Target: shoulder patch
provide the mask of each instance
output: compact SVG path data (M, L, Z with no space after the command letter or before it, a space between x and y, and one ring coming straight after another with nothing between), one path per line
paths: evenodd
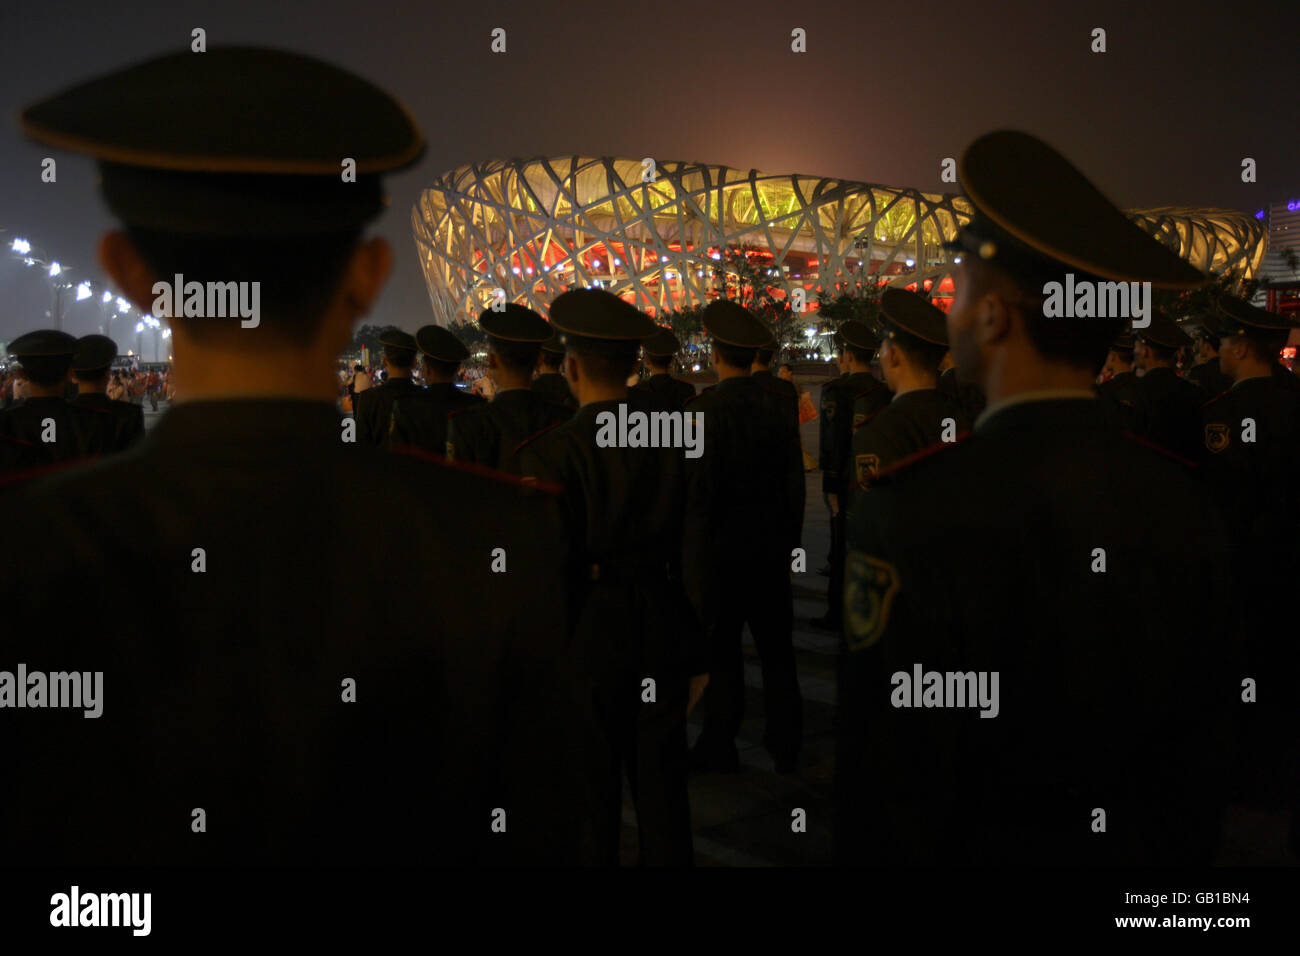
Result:
M1225 423L1211 423L1204 426L1204 444L1207 450L1216 454L1225 450L1230 445L1230 426Z
M851 651L859 651L870 647L878 642L887 627L893 600L901 585L897 569L890 562L855 551L851 551L847 554L845 569L844 597L845 605L844 618L846 641Z
M879 456L872 454L861 454L855 456L856 479L859 488L865 488L878 471L880 464Z

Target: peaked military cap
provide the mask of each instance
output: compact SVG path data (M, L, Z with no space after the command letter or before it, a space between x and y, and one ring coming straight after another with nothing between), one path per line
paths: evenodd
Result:
M998 264L1022 280L1037 281L1071 270L1109 281L1148 281L1159 288L1193 288L1206 282L1203 274L1137 226L1061 154L1037 138L1021 131L996 131L980 137L965 150L958 167L963 189L977 211L971 222L961 229L953 246Z
M575 289L562 294L555 299L549 310L551 324L562 332L566 339L570 336L596 340L640 342L654 334L657 326L650 318L630 304L610 292L596 289Z
M675 334L668 328L659 326L655 332L643 342L642 347L646 355L655 358L667 359L673 357L680 349L680 344Z
M479 317L478 324L490 337L506 341L539 344L548 340L552 334L551 325L538 313L524 306L513 303L507 303L502 311L495 311L490 308L483 311Z
M879 347L880 341L877 335L865 323L855 320L849 320L842 323L839 327L839 334L846 346L861 350L872 351Z
M747 309L734 301L719 299L709 304L705 309L702 316L703 329L714 339L722 343L742 348L762 348L771 340L772 334L770 329Z
M429 358L443 362L461 362L469 356L469 350L452 332L436 324L430 324L419 328L414 338L419 351Z
M563 354L566 350L561 334L557 331L553 330L551 336L542 344L542 351L553 354Z
M100 162L102 194L113 213L128 225L186 234L288 236L357 229L385 208L379 175L412 164L424 150L422 135L405 107L384 91L346 70L301 54L263 48L233 47L166 55L84 82L25 109L20 120L28 136L48 145L90 155ZM355 182L343 182L345 159L355 160Z
M27 356L74 356L78 349L78 340L68 333L56 330L38 330L23 334L8 344L8 351L20 358Z
M117 345L112 339L104 335L92 334L77 339L77 348L72 361L72 369L76 371L87 371L109 367L118 354Z
M415 337L400 329L392 328L384 331L380 334L378 340L380 344L388 348L414 351L418 348Z
M1156 346L1168 349L1177 349L1192 344L1192 340L1163 309L1153 308L1150 315L1150 325L1144 328L1133 328L1131 337L1136 341L1146 342Z
M917 294L903 289L889 288L884 291L881 300L881 307L888 324L925 342L948 347L948 339L945 313L940 309ZM886 326L885 337L893 337L893 331Z
M1217 311L1205 317L1205 325L1212 333L1221 337L1230 336L1270 336L1291 328L1291 323L1284 317L1253 305L1237 296L1223 295L1217 301Z
M1130 328L1126 327L1116 338L1113 342L1111 348L1112 350L1122 352L1129 352L1133 351L1135 344L1133 332Z

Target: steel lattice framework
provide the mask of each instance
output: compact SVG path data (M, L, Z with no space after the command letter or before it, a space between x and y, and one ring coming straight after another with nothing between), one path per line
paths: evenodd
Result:
M952 259L943 246L971 216L971 205L961 196L801 175L773 175L704 164L575 157L471 163L442 175L422 193L412 213L414 235L436 320L444 325L473 318L497 296L541 310L567 287L601 285L648 311L705 304L743 281L735 264L748 262L777 297L802 286L811 311L819 289L844 289L871 276L877 282L922 288L939 297L951 292ZM1229 211L1163 208L1130 212L1132 219L1202 269L1253 277L1263 254L1263 227L1248 215Z

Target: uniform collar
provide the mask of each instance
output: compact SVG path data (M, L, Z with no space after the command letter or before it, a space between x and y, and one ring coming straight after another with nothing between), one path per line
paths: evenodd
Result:
M1096 394L1088 389L1075 389L1061 388L1029 391L1018 393L988 405L975 421L973 431L983 431L993 418L1017 407L1032 404L1065 400L1085 400L1094 404L1097 400Z
M733 388L748 388L757 387L757 382L754 381L752 375L738 376L720 380L715 387L722 388L722 387Z
M891 404L897 404L901 398L908 396L921 395L938 391L937 387L924 387L920 388L912 389L902 392L896 392L891 400Z

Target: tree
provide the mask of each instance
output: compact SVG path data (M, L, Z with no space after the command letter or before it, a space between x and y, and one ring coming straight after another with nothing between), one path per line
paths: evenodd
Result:
M368 349L371 356L375 356L382 347L379 342L380 335L394 326L377 326L369 324L363 324L354 335L348 349L348 355L359 356L362 352L363 348Z

